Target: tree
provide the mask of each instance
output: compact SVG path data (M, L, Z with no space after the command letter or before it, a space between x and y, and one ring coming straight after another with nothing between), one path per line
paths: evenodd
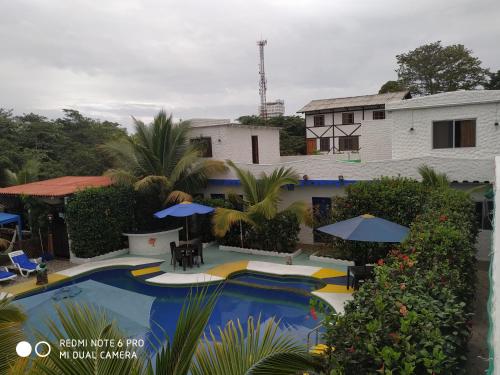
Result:
M35 159L28 159L24 164L18 172L13 172L9 169L5 169L4 173L6 185L11 186L24 184L36 181L38 180L39 173L40 167L40 162Z
M238 118L239 122L244 125L280 127L280 151L281 155L293 155L304 154L306 153L305 132L305 126L304 119L299 116L282 116L272 117L264 121L260 116L251 115L253 116L242 116Z
M296 185L298 182L298 176L292 169L283 167L275 169L270 175L262 173L258 178L249 171L240 169L233 162L228 161L229 166L234 170L240 181L243 192L244 211L225 208L217 208L214 215L214 232L216 236L222 237L228 232L232 225L243 222L247 223L256 228L265 225L266 221L275 217L279 211L278 206L281 200L280 195L283 187L287 185ZM307 223L311 222L310 211L305 202L299 201L293 203L283 211L293 212L299 220Z
M189 194L194 194L204 187L212 174L223 172L227 169L223 162L201 158L201 150L199 146L188 142L189 123L173 124L172 116L168 116L162 109L157 115L149 126L134 118L135 134L131 137L121 140L107 143L104 148L114 158L116 168L106 172L117 182L125 182L134 183L137 190L147 190L153 187L160 187L160 194L164 202L171 192L183 192ZM182 199L186 196L179 193L177 197Z
M378 93L378 94L382 94L392 92L398 92L407 90L407 89L401 82L392 80L390 80L381 86L381 87Z
M15 349L17 344L25 338L22 330L22 325L26 319L25 313L18 307L12 303L12 299L0 297L0 374L7 374L10 367L15 360L19 358Z
M485 88L485 89L490 90L500 90L500 71L499 69L496 73L492 72L488 73L489 79L487 83L486 81Z
M459 44L446 46L442 46L441 41L433 42L419 47L414 50L396 56L397 62L399 66L396 71L398 74L398 80L404 85L409 88L412 93L425 95L462 89L467 90L472 90L485 83L487 70L481 67L481 61L472 55L472 51Z
M421 177L422 177L422 181L423 185L428 187L435 188L440 188L449 187L450 183L446 174L437 172L432 168L426 165L422 165L418 167L418 171Z

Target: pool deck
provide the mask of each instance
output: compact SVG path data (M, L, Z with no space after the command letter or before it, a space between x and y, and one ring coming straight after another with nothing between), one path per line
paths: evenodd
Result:
M111 259L86 263L60 271L56 273L49 274L49 285L63 281L95 270L113 267L130 267L132 275L148 283L169 286L180 286L222 282L235 272L250 271L283 276L304 276L322 279L327 286L311 293L324 300L341 313L345 302L352 298L352 289L345 286L346 266L318 261L310 261L308 255L301 254L293 258L293 265L285 265L287 258L248 254L219 250L218 246L211 245L204 250L204 264L183 270L181 266L174 270L170 262L170 255L159 257L140 257L126 255ZM24 282L1 288L0 292L9 295L17 296L45 289L48 285L38 286L33 276Z

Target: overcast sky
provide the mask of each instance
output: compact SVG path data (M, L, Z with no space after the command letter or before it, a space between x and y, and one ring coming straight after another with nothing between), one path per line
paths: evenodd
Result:
M292 114L312 99L375 93L385 81L396 78L395 55L440 39L444 44L463 43L492 70L500 69L500 4L498 0L424 0L412 1L390 0L324 0L200 1L98 0L0 0L0 107L14 109L15 113L34 112L53 117L60 116L62 108L76 108L88 116L116 121L130 127L130 115L149 121L161 107L173 113L175 118L209 117L233 119L241 115L256 113L259 100L257 39L264 38L269 41L265 51L269 99L285 99L286 114Z

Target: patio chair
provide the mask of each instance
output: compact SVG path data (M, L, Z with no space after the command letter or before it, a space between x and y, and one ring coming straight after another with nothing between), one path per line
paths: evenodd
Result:
M29 259L23 250L19 250L9 253L8 255L13 265L19 270L20 274L24 277L28 277L32 273L36 271L37 266L37 262Z
M188 261L188 255L183 251L185 250L181 247L177 247L175 243L176 242L171 242L170 245L172 257L171 259L171 263L174 267L174 271L175 271L177 263L183 266L183 269L185 272Z
M203 246L202 242L198 239L192 241L192 245L194 249L194 254L193 252L194 258L195 256L197 260L196 262L199 268L200 266L200 261L202 265L203 263L204 265L203 254Z
M16 278L17 276L17 275L13 273L8 271L7 267L1 267L0 268L0 282L3 281L8 281ZM1 269L2 268L5 270L3 272Z

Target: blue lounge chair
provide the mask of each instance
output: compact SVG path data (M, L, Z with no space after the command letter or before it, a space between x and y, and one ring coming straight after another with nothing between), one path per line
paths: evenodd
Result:
M26 255L22 250L18 250L10 253L8 255L13 265L19 270L20 274L24 277L28 277L30 273L35 272L38 264L34 261L29 259Z
M13 273L8 271L7 267L0 267L0 282L2 281L6 281L11 280L17 277L17 275ZM1 269L3 268L4 270Z

